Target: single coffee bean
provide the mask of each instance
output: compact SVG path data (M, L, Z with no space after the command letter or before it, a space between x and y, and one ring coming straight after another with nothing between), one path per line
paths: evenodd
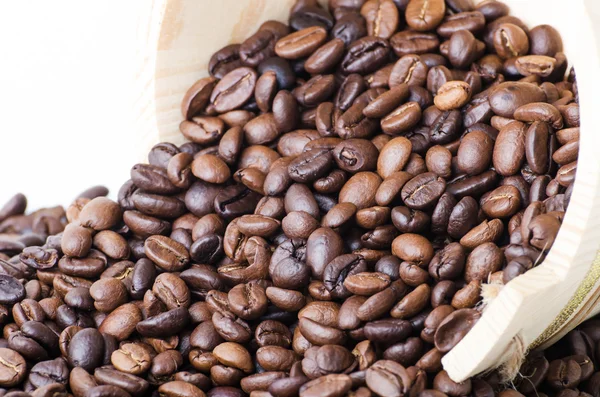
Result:
M411 387L412 381L408 374L407 370L401 365L393 361L387 360L380 360L367 369L366 376L366 383L369 388L379 395L402 395L408 393Z
M499 56L505 59L526 55L529 50L529 40L526 32L518 26L510 23L500 24L493 34L493 41L495 49Z
M343 57L345 44L343 40L339 38L334 38L334 39L326 43L314 51L310 57L305 62L304 67L307 72L313 74L320 74L331 70Z
M471 86L467 83L460 81L449 81L440 87L434 100L435 105L442 111L447 111L460 108L466 104L471 99L472 91Z
M418 175L406 183L402 189L401 195L404 202L409 208L416 209L425 209L433 206L442 194L446 186L445 180L437 176L435 173L430 172Z
M366 36L354 41L347 49L347 53L341 63L341 67L343 72L348 74L353 73L357 73L362 75L371 73L384 64L390 52L390 46L387 40L378 37Z
M417 31L429 31L435 29L442 21L446 11L445 2L437 0L434 1L418 0L409 2L408 6L407 6L405 15L407 24L413 29Z

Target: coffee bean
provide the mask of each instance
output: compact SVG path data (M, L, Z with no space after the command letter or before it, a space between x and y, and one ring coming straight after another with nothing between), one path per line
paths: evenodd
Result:
M367 105L368 104L359 102L354 104L335 121L335 132L341 137L345 139L356 138L367 138L374 133L377 128L377 124L376 120L365 117L363 112Z
M499 56L505 59L525 55L529 50L529 40L526 32L517 25L509 23L503 23L493 32L493 40L495 49Z
M337 19L337 20L331 32L333 37L341 39L346 46L359 39L367 35L366 20L357 12L350 12Z
M433 206L438 198L441 196L446 186L445 179L438 177L434 173L430 172L418 175L406 183L402 189L401 195L404 202L409 208L416 209L425 209Z
M299 397L315 397L319 396L330 397L336 397L345 395L352 387L352 380L348 375L340 374L329 374L313 380L301 386L299 392Z
M344 52L344 41L338 38L336 38L326 43L314 51L312 55L307 59L304 65L306 71L312 74L317 74L329 71L341 60Z
M535 102L544 102L545 95L542 89L531 83L519 82L506 82L498 85L490 91L489 102L491 107L495 114L500 116L512 118L516 109L524 105Z
M408 85L403 83L395 86L377 97L372 101L363 109L363 113L366 117L373 118L381 118L390 113L407 99L409 95Z
M460 81L449 81L440 87L434 100L436 106L443 111L447 111L460 108L466 104L471 99L472 91L471 86L467 83Z
M384 146L381 150L377 162L377 171L382 178L388 178L394 173L403 169L408 162L412 146L409 140L403 137L398 137L391 140L387 143Z
M350 74L345 78L340 87L335 99L335 104L337 110L345 111L349 109L357 98L368 88L364 78L358 74Z
M361 9L361 13L367 22L367 30L369 35L389 39L396 30L399 22L399 14L398 9L392 0L372 0L365 2Z
M0 371L0 385L3 387L13 387L21 383L24 379L26 375L26 364L24 358L18 353L11 349L5 348L0 348L0 356L1 360Z
M275 51L279 57L287 59L297 59L305 57L312 54L325 40L327 34L326 30L321 27L315 26L311 26L290 34L278 40L275 46Z
M402 395L408 393L412 382L405 368L396 362L388 360L380 360L367 369L366 378L367 386L376 393L380 395Z
M419 235L410 233L406 233L397 237L392 244L392 253L403 260L425 265L428 264L433 257L433 248L430 242L425 238Z
M363 139L349 139L342 142L335 147L333 151L333 157L338 166L344 170L353 173L364 171L370 171L375 169L379 152L375 146L370 141Z
M326 174L333 164L333 156L330 150L326 149L314 149L309 151L308 151L297 157L289 164L288 169L289 176L296 182L313 182Z
M423 62L419 56L414 54L402 56L396 63L390 73L388 85L392 88L402 84L405 84L409 86L423 86L426 82L429 69L427 65Z
M442 22L446 10L444 1L426 1L418 0L418 1L410 1L407 7L405 16L407 24L413 29L419 31L429 31L434 29Z
M366 36L354 41L347 49L347 53L341 63L341 67L343 72L348 74L353 73L357 73L363 75L370 73L382 66L390 52L390 47L388 42L380 37Z
M456 383L451 379L446 371L442 371L436 375L433 382L434 389L442 392L448 395L463 395L471 393L472 389L472 384L470 379L460 383Z
M436 145L431 147L427 152L425 158L425 162L428 170L432 172L441 177L446 178L450 177L452 172L452 153L446 148L440 145Z
M398 57L411 54L416 54L418 55L430 53L439 47L439 38L434 34L409 30L407 31L401 31L394 34L390 39L390 43L394 51Z

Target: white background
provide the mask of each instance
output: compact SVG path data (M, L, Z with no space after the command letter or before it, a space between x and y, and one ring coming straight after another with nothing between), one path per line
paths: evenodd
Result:
M22 0L2 2L0 9L0 170L0 207L13 193L22 192L28 196L31 209L58 204L68 205L79 192L94 184L105 184L111 188L111 193L115 196L121 183L128 179L129 169L135 161L136 155L131 113L134 91L137 11L142 2L137 0Z

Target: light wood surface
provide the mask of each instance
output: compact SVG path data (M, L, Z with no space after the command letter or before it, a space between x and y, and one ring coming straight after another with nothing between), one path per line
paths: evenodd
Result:
M503 354L515 336L520 335L527 347L541 334L563 309L587 273L600 245L600 134L596 130L600 123L600 108L597 97L600 92L599 58L596 40L599 30L594 31L590 18L598 8L594 0L508 0L512 14L518 16L531 26L547 23L553 25L562 33L568 58L576 65L580 96L582 128L581 149L574 192L558 238L544 263L505 286L474 328L443 360L444 366L455 380L461 380L493 366ZM140 144L140 153L146 153L150 146L162 140L181 143L184 139L177 128L181 120L180 101L188 87L205 74L210 54L229 43L238 43L253 33L263 21L270 19L286 20L292 0L154 0L150 7L141 15L139 23L140 58L138 112L139 116L137 132ZM587 308L584 314L594 314L594 308Z

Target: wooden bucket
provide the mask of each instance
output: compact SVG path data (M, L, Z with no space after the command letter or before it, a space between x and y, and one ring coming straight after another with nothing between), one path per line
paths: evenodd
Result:
M597 43L600 39L600 28L593 29L592 19L600 20L600 3L596 0L505 0L514 15L522 19L531 27L540 24L551 24L561 32L568 58L576 66L581 110L581 146L574 191L559 235L544 263L507 284L487 309L481 319L466 337L443 360L444 366L452 378L459 381L494 366L517 342L523 349L544 347L552 343L585 319L599 311L600 259L597 255L600 247L600 133L596 130L600 123L600 60ZM138 34L140 67L139 76L138 126L137 130L140 153L146 153L151 146L160 141L184 142L177 125L181 122L180 103L185 91L198 79L205 76L210 55L227 44L239 43L255 32L261 23L270 19L286 21L293 0L154 0L141 14Z

